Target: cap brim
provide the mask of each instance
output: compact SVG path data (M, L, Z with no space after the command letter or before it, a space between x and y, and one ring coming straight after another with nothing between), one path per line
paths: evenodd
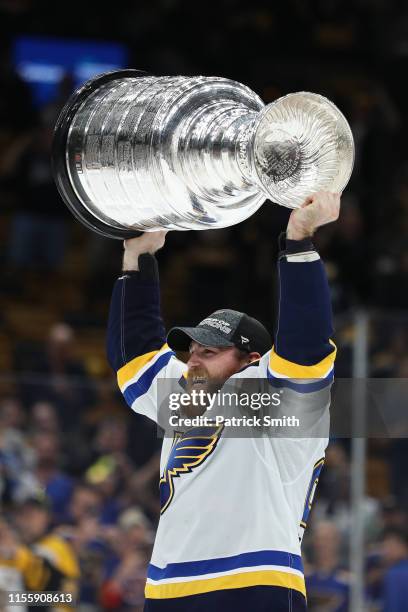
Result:
M204 346L213 347L230 347L235 346L234 343L228 341L223 337L214 331L206 329L202 327L174 327L169 332L167 336L167 342L170 348L177 351L188 351L192 340Z

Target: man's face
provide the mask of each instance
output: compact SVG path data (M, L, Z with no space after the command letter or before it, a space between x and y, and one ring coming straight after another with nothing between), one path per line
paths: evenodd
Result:
M250 361L249 355L247 356L240 353L237 348L233 347L221 348L204 346L192 340L190 347L190 357L187 363L188 369L188 380L191 386L197 387L202 386L206 386L209 382L224 381L237 372Z
M101 509L101 498L98 492L84 487L78 487L73 494L70 503L70 513L74 521L77 523L86 518L97 516Z
M381 546L383 558L387 566L388 565L392 565L402 560L407 558L408 554L408 548L405 542L399 537L397 535L389 534L384 539Z
M23 539L26 544L31 544L46 534L50 520L50 516L48 510L34 505L27 505L20 509L16 516L16 524L20 533L21 533Z

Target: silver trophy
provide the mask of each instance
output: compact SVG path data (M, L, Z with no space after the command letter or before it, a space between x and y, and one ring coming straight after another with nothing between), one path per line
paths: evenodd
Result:
M59 190L65 202L77 218L89 228L106 236L124 239L135 235L141 231L152 231L164 228L174 230L200 230L225 227L239 223L255 213L266 199L290 208L298 208L307 196L318 190L341 192L350 178L354 160L354 143L349 125L337 107L323 96L307 92L291 93L266 106L258 96L246 86L231 80L215 77L151 76L134 69L104 74L88 82L73 94L61 113L56 126L53 149L54 176Z

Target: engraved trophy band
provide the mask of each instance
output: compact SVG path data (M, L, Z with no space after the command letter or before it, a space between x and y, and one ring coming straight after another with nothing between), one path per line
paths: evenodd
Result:
M123 70L102 75L89 81L72 95L62 111L56 125L53 146L53 168L56 184L63 199L74 215L87 227L105 236L124 239L137 235L139 231L206 229L219 228L237 224L255 213L266 199L289 208L298 208L307 196L318 190L341 192L349 181L354 161L354 142L348 122L333 103L319 94L303 92L289 94L267 105L249 88L235 81L217 77L151 76L136 70Z

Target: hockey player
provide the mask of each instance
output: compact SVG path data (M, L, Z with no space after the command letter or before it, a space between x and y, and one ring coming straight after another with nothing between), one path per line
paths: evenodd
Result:
M323 462L327 438L252 436L241 437L227 436L222 425L208 425L174 432L173 440L165 436L162 447L160 488L161 514L147 580L145 612L196 612L299 612L307 609L300 545ZM181 391L211 387L212 380L233 381L243 378L268 380L272 388L283 390L282 400L287 408L306 413L318 405L327 416L336 350L332 340L332 317L328 284L323 264L310 239L319 226L337 220L341 196L321 191L309 197L302 206L291 214L278 264L279 294L278 317L273 342L262 324L245 314L226 309L217 311L192 328L172 328L166 338L160 312L160 295L157 266L154 254L165 242L165 232L148 233L125 242L123 271L113 290L108 330L108 356L125 399L132 409L159 423L158 388L161 379L174 379ZM190 350L188 363L181 362L174 353L179 350Z

